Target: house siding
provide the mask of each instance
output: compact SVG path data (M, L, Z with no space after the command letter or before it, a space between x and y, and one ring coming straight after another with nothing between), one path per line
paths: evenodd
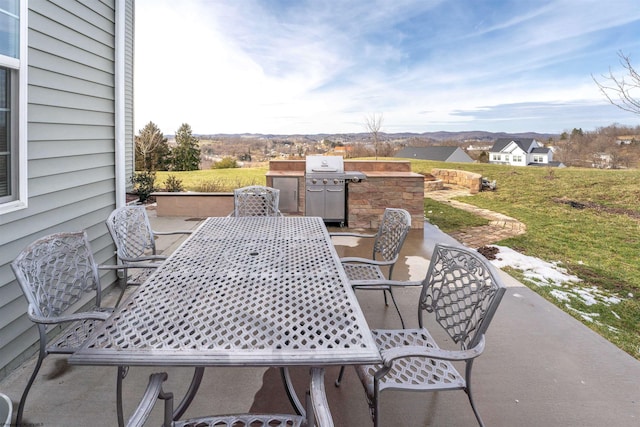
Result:
M489 163L517 166L526 166L533 163L534 156L544 156L544 162L534 162L537 164L546 164L550 162L552 158L550 150L544 148L540 142L534 139L524 140L502 138L497 140L489 152ZM513 156L520 156L520 161L515 161Z
M87 1L29 1L27 137L28 155L28 208L0 215L0 340L0 379L33 354L37 347L38 332L26 315L27 305L9 264L22 249L38 238L53 232L87 230L97 263L113 263L113 243L103 222L115 206L115 34L116 0ZM133 83L129 82L126 91L126 105L127 141L133 142ZM132 80L133 58L133 30L130 28L128 44L130 50L126 67L129 71L126 80ZM132 24L134 0L125 0L129 17L128 24ZM112 272L103 276L103 286L113 283L115 278ZM130 155L127 161L133 162Z

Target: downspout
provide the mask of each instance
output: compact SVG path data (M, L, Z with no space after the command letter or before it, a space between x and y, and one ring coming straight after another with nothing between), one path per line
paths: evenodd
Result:
M125 156L125 62L126 0L116 0L115 21L115 30L116 34L115 41L115 171L115 197L116 207L120 207L126 205L126 197Z

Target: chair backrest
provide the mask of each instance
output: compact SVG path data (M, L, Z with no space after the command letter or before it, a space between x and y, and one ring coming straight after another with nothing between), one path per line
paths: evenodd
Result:
M84 298L87 293L96 292L96 306L100 306L101 294L98 271L85 231L54 234L38 239L21 252L11 265L30 307L30 313L43 317L52 317L59 316L76 303Z
M155 255L156 249L154 235L144 206L125 206L116 209L110 214L106 222L109 231L113 239L117 249L117 254L120 259L130 261L150 253Z
M241 188L234 189L234 217L260 216L279 216L279 189L263 186L250 186Z
M472 348L476 345L485 333L506 289L490 263L483 255L472 249L436 244L422 288L419 309L419 325L423 327L423 311L433 313L437 322L445 329L454 342L460 344L463 349Z
M376 235L373 247L373 259L387 261L396 260L408 233L411 227L411 216L406 210L397 208L386 208Z

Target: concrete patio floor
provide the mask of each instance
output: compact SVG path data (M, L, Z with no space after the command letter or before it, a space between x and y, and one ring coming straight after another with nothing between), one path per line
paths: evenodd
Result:
M475 361L473 373L474 397L486 426L640 426L640 362L616 347L503 272L508 288L488 333L486 352ZM117 424L115 409L116 368L69 366L65 357L48 356L27 400L24 422L36 426L113 426ZM277 368L212 368L206 370L200 391L184 417L218 413L243 412L291 412ZM381 426L477 426L466 396L462 391L431 393L391 392L382 394ZM370 426L371 422L363 391L353 369L347 369L342 386L338 389L332 384L338 371L337 367L327 369L327 395L336 426ZM425 230L411 230L394 273L396 279L418 279L424 276L434 244L439 241L455 243L454 239L425 223ZM371 328L401 327L393 306L385 308L381 293L359 291L357 295ZM135 367L130 369L125 382L125 414L129 413L135 406L145 387L149 374L160 369ZM0 390L13 400L15 409L35 362L33 357L0 383ZM395 293L407 325L416 325L417 288ZM193 370L185 368L168 369L167 389L180 396L186 389ZM158 218L150 211L153 229L162 230L195 228L200 222L191 218ZM370 245L351 246L353 240L336 240L338 254L369 256ZM171 252L179 243L179 236L162 236L157 243L166 252ZM292 373L301 391L307 383L307 369L297 367ZM160 425L162 405L158 405L149 425ZM106 306L116 298L113 291L106 299Z

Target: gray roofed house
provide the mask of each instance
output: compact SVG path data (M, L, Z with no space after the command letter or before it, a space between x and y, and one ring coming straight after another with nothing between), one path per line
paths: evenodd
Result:
M459 147L455 146L430 146L428 147L406 147L400 150L394 157L416 159L451 162L473 162L473 159Z

